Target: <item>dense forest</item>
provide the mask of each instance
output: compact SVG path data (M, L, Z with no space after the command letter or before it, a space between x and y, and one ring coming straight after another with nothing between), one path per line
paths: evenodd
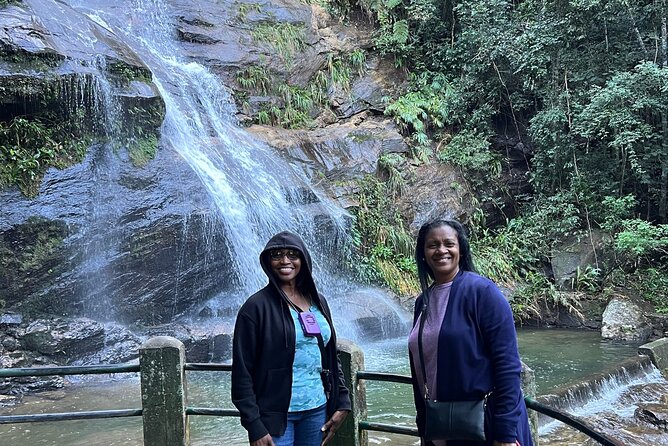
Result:
M667 217L668 171L668 46L666 1L588 0L363 0L357 4L339 2L332 7L343 20L360 10L376 24L375 46L408 72L412 83L405 95L390 100L386 112L395 118L412 142L413 158L424 163L448 162L462 168L481 208L496 197L485 196L495 182L503 191L502 173L508 166L492 142L502 134L515 140L523 147L530 191L519 195L507 190L513 205L504 207L505 223L490 225L484 212L475 213L469 222L480 271L506 284L523 283L515 291L515 312L521 317L530 317L540 299L577 307L578 299L587 294L605 295L621 289L652 302L659 312L668 312ZM571 285L574 293L561 293L544 270L554 248L567 237L588 237L594 232L606 234L601 252L594 267L579 272ZM391 242L402 237L387 237L383 243L365 251L381 277L385 260L401 266L410 275L410 250L407 244ZM387 233L396 233L398 221L392 215L366 211L357 216L363 245L366 225L388 224Z

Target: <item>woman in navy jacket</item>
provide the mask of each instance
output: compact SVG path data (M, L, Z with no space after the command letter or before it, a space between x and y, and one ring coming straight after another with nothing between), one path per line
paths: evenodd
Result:
M515 327L510 307L500 290L493 282L475 273L469 245L462 225L452 220L438 220L421 226L416 243L416 261L422 292L416 301L413 330L409 336L410 363L417 414L416 421L419 433L424 434L424 377L418 351L418 330L426 300L426 316L422 338L427 383L431 398L440 401L480 400L490 393L485 414L486 442L447 440L447 446L491 445L496 446L532 446L527 414L520 386L521 363L518 352ZM443 446L446 440L427 442L423 440L424 445Z

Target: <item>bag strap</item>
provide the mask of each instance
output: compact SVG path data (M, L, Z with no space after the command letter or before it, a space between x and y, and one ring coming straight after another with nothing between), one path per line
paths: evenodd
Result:
M419 357L422 370L423 380L425 392L424 398L429 400L429 394L423 350L422 337L425 321L427 316L428 302L428 290L425 290L423 297L423 307L420 316L420 323L418 333L418 345Z
M328 390L329 385L328 381L328 377L331 372L329 368L329 359L326 353L324 341L321 332L314 336L317 338L318 346L320 351L321 357L321 378L323 382L323 386L326 393L327 399L329 399ZM299 314L303 312L303 310L286 297L285 299L290 307L296 311Z

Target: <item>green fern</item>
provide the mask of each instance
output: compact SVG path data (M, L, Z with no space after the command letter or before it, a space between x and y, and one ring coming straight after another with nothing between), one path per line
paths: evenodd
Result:
M349 61L351 66L356 72L359 77L363 77L366 72L366 56L363 50L358 48L353 51L349 56Z
M252 66L244 70L237 72L236 79L240 86L245 89L261 93L265 95L269 93L272 83L272 78L268 68L259 66Z
M306 48L306 29L303 24L295 25L288 23L261 23L250 33L254 40L268 44L275 49L287 65L291 64L295 53L302 51Z
M400 20L395 22L393 26L392 40L393 40L398 44L404 44L408 41L409 35L409 26L407 20Z

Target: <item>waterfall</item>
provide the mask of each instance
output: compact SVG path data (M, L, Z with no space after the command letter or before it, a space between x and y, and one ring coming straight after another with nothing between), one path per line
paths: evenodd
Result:
M259 254L271 235L286 229L301 234L311 252L316 282L323 293L328 296L335 317L342 320L342 335L359 340L359 323L345 321L336 314L350 316L350 303L358 305L363 325L377 329L364 320L379 318L380 332L373 336L395 336L406 332L408 321L406 313L384 293L374 289L361 290L340 272L348 261L351 241L347 231L351 216L312 186L302 168L286 161L269 146L253 137L239 125L235 118L236 108L230 91L217 77L201 64L188 60L177 42L169 3L161 0L129 0L118 2L72 0L67 3L105 32L126 44L149 70L166 108L159 144L161 150L172 151L185 161L207 191L212 209L201 210L208 220L204 226L223 235L231 267L221 272L220 279L226 283L226 294L213 299L209 304L220 314L232 315L244 299L266 284L266 277L259 264ZM97 61L101 90L100 97L111 114L119 107L104 89L104 61ZM64 32L74 30L77 18L65 17L48 18ZM72 38L85 51L94 54L95 43L84 35ZM87 253L93 257L89 276L96 282L94 258L105 254L91 249ZM36 11L49 0L27 0ZM103 251L114 249L99 239L97 244ZM205 233L199 236L206 241L215 238ZM107 115L106 122L113 123L119 119ZM104 292L91 290L90 295L101 296ZM363 304L355 297L359 293L364 294ZM103 304L96 304L96 309L107 311ZM113 192L101 190L100 197ZM206 250L213 251L214 247L206 243ZM205 260L211 254L203 251ZM113 128L107 132L113 138Z
M232 275L244 296L262 287L266 281L258 263L259 253L269 237L280 230L289 229L301 234L313 249L316 264L320 264L316 223L313 215L308 214L292 201L299 191L306 189L318 197L323 209L335 224L335 231L341 241L345 233L345 213L317 193L291 165L284 161L268 146L253 138L238 125L234 118L235 108L230 92L216 77L200 64L184 61L174 40L174 32L169 19L169 7L164 2L155 0L135 0L128 9L125 21L117 18L118 9L114 8L111 16L100 10L88 14L91 19L125 36L125 42L138 53L153 75L153 80L166 104L166 116L161 131L161 144L174 151L186 160L208 191L218 211L218 224L223 225L228 243L228 250L235 267ZM91 3L83 2L78 7L89 8ZM125 22L127 27L118 26Z

